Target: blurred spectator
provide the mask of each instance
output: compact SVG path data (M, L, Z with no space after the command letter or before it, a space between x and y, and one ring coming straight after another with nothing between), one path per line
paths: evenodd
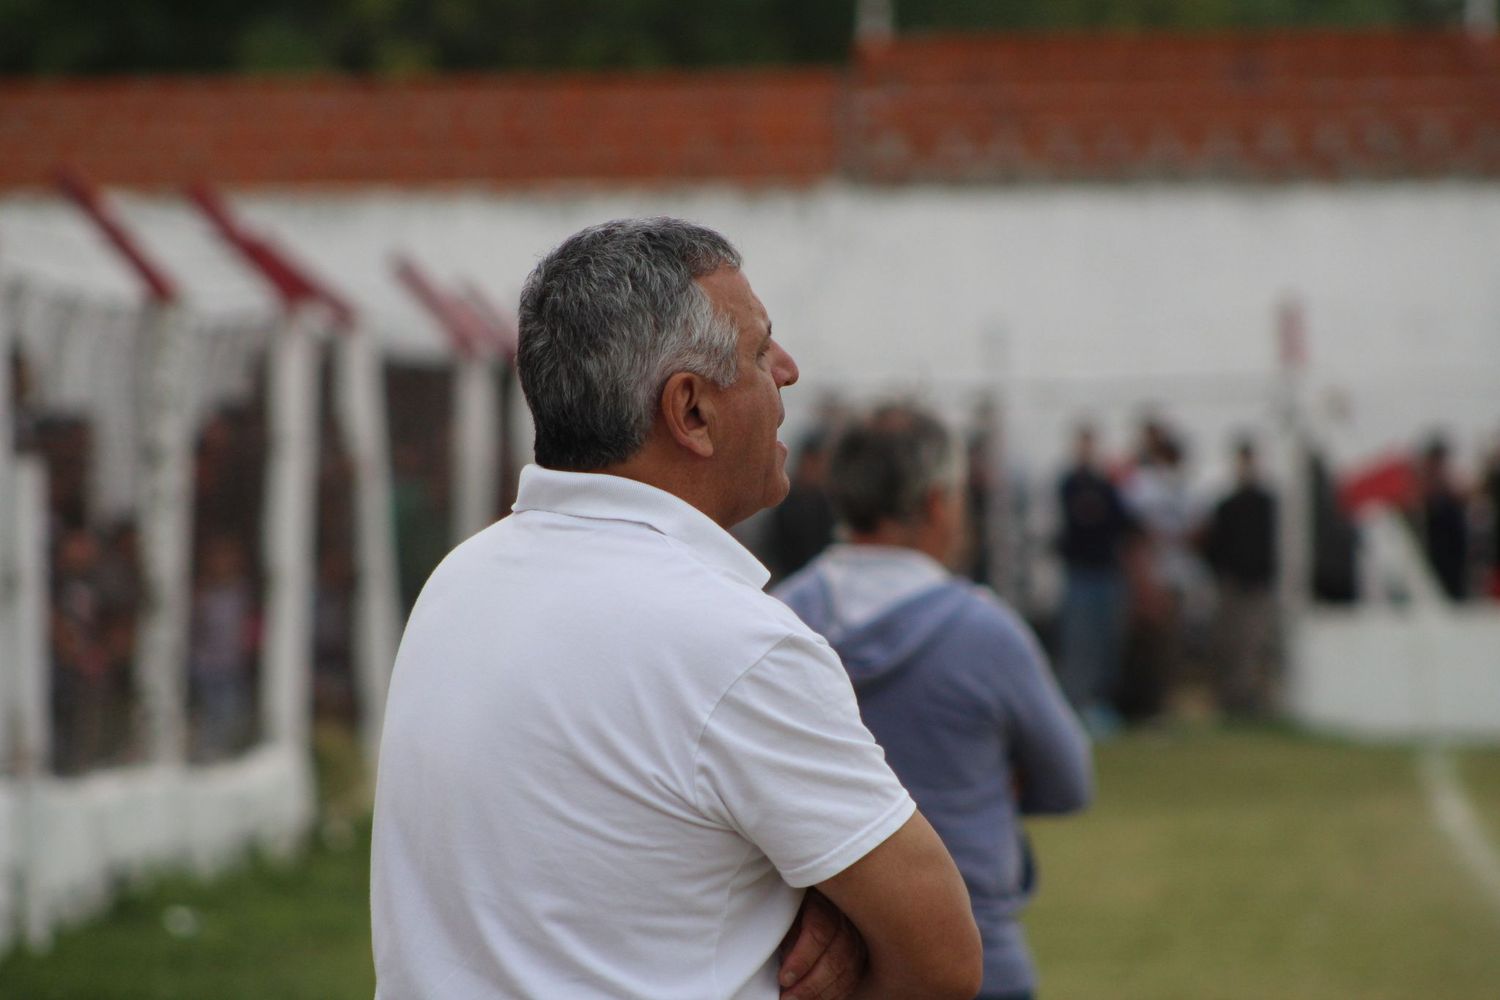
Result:
M1307 474L1310 482L1312 513L1312 590L1314 598L1320 602L1346 604L1355 602L1358 598L1357 568L1358 530L1340 503L1333 476L1324 457L1316 450L1307 453Z
M1219 706L1230 715L1263 715L1272 708L1277 677L1273 666L1276 560L1276 499L1261 482L1255 446L1247 437L1235 445L1236 485L1212 510L1203 539L1204 554L1215 575L1217 598L1215 617L1216 654L1213 675Z
M850 543L835 545L774 592L837 650L854 684L863 720L886 752L888 761L944 842L963 875L984 944L984 998L1030 996L1036 980L1018 914L1036 887L1033 859L1018 815L1074 812L1088 803L1093 776L1087 739L1054 683L1038 643L1019 616L990 593L950 573L945 564L957 556L964 540L966 495L958 445L939 421L920 410L890 406L855 424L839 438L830 460L830 496Z
M1433 437L1423 450L1419 474L1421 494L1419 499L1418 528L1427 559L1443 591L1454 600L1466 599L1469 589L1469 526L1466 500L1455 484L1450 466L1448 444L1440 437Z
M127 746L132 736L132 724L135 716L134 665L138 619L142 598L137 529L133 523L123 520L106 533L97 572L98 588L101 604L101 629L109 665L108 675L111 683L108 739L111 747L118 750Z
M263 418L256 410L245 407L225 407L213 414L200 431L195 456L195 522L196 544L202 546L213 536L232 535L247 549L259 539L264 470L266 455Z
M46 414L34 423L36 449L45 464L47 476L47 505L55 532L87 524L89 512L87 498L88 472L92 448L92 432L88 422L78 417Z
M790 481L790 490L785 500L770 511L766 542L768 561L774 579L785 578L800 569L822 551L833 540L834 516L827 494L827 449L824 432L816 431L803 438Z
M1096 446L1096 432L1091 425L1081 425L1075 433L1073 463L1057 484L1061 525L1057 545L1065 569L1065 585L1060 614L1058 678L1069 701L1098 736L1115 727L1117 720L1111 703L1119 683L1128 597L1122 557L1134 524L1113 482L1101 471Z
M194 756L201 760L215 760L241 749L249 736L252 705L252 664L256 640L255 603L243 544L232 534L218 534L206 539L193 597L189 655L189 677L195 720Z
M1183 679L1186 629L1202 622L1207 605L1207 577L1195 553L1194 537L1199 527L1199 512L1190 494L1184 466L1185 452L1178 436L1153 417L1142 425L1143 446L1138 462L1124 485L1123 495L1128 509L1144 531L1144 559L1131 579L1133 621L1130 652L1125 665L1119 699L1120 710L1130 719L1149 719L1165 712L1170 696Z
M1500 600L1500 441L1489 454L1484 473L1483 491L1486 502L1486 519L1488 534L1488 592L1491 597Z
M992 533L999 525L1001 512L996 509L999 498L995 471L999 458L995 431L996 421L995 407L985 399L975 409L966 443L966 462L967 476L965 485L968 525L968 536L965 544L967 565L962 567L974 582L995 587L1004 593L996 578L1000 567L993 566Z
M108 750L108 717L112 692L111 661L104 634L104 613L99 577L99 545L92 533L81 527L69 527L61 535L56 546L51 606L52 690L55 723L54 766L60 774L75 774L104 761Z
M319 559L313 620L314 670L314 707L318 715L352 722L355 712L352 666L352 625L351 606L354 577L353 565L347 549L338 546L326 549Z

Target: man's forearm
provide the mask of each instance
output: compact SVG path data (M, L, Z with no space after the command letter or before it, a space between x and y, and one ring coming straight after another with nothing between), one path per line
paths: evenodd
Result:
M868 967L852 996L872 1000L920 997L929 1000L971 1000L982 980L982 947L963 879L935 832L919 812L914 814L907 824L854 865L818 886L850 919L863 937L869 953Z

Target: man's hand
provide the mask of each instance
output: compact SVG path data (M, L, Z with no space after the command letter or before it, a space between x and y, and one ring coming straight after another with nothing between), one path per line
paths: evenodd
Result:
M801 908L781 947L783 956L777 979L782 987L781 1000L844 1000L851 995L864 973L867 957L864 941L852 923L816 889L809 889Z

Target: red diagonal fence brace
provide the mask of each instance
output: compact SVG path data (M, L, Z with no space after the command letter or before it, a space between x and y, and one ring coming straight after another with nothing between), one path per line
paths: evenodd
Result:
M516 357L518 346L518 335L515 323L508 319L489 296L475 284L465 282L462 287L463 298L479 315L485 323L507 362L513 365Z
M176 301L178 294L176 286L146 251L141 243L125 228L96 187L78 171L67 167L59 167L55 172L55 179L60 189L96 224L110 244L118 251L145 286L148 297L154 302L166 304Z
M408 255L396 255L392 260L392 268L397 279L430 314L447 335L452 345L461 357L469 359L485 355L491 340L490 334L483 320L460 300L442 288Z
M268 281L288 311L308 302L320 302L330 308L336 327L347 332L354 324L354 311L351 305L291 258L288 254L247 228L234 217L224 199L211 187L200 183L189 188L187 194L223 238L239 252L254 269Z

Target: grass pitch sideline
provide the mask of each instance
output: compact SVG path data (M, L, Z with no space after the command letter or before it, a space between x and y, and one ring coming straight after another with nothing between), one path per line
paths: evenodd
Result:
M1129 735L1098 749L1100 800L1088 814L1030 824L1041 867L1041 893L1027 920L1042 971L1042 996L1059 1000L1257 1000L1272 996L1289 1000L1492 1000L1500 976L1500 917L1432 815L1419 772L1419 751L1324 741L1279 731L1190 728ZM62 936L49 956L15 955L0 965L0 996L44 1000L367 1000L372 995L367 916L367 826L357 825L291 868L259 863L209 886L174 877L127 895L106 919ZM1500 748L1453 751L1456 776L1491 846L1500 846Z

